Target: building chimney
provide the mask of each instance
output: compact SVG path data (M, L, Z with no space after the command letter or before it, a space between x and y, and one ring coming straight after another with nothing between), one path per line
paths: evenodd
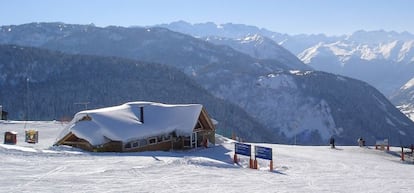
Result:
M143 124L144 122L144 107L140 107L140 120Z

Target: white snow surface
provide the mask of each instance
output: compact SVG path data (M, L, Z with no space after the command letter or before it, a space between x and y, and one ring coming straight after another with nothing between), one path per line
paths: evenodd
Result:
M408 41L403 43L400 53L398 55L398 61L403 61L406 57L410 62L414 61L414 54L413 56L414 50L414 40L410 41Z
M411 79L404 85L400 88L401 90L405 90L410 88L414 86L414 78Z
M403 104L405 105L401 105L397 106L398 109L409 118L413 121L414 121L414 108L413 104Z
M68 133L71 132L80 138L87 140L93 145L98 145L103 144L111 140L127 142L133 140L145 139L149 137L167 135L175 131L177 135L191 135L192 131L196 124L202 109L202 105L195 104L170 105L151 102L131 102L118 106L110 107L99 109L82 111L76 114L74 118L59 136L62 137ZM78 121L87 115L93 119L90 121ZM140 107L143 107L144 121L140 120Z
M67 147L50 147L56 137L65 124L58 122L28 122L25 127L25 122L7 121L0 121L0 129L2 133L13 130L18 132L18 143L14 145L8 145L0 144L0 163L2 167L0 171L0 192L292 192L303 193L316 192L320 193L343 192L413 192L414 165L412 161L401 162L398 156L394 155L399 148L391 146L391 152L387 153L370 147L364 148L353 146L341 146L336 149L331 149L326 146L296 146L272 144L251 144L273 148L274 172L269 172L269 161L258 159L259 170L248 169L248 156L239 156L240 160L239 164L233 164L232 159L234 152L234 141L217 135L215 147L186 151L125 153L90 153ZM39 133L39 144L24 143L24 128L38 129ZM406 160L413 159L406 156Z

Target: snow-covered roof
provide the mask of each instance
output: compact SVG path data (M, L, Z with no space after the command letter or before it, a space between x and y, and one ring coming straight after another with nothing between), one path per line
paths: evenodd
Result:
M167 135L174 132L179 136L191 134L197 122L203 106L199 104L181 104L173 105L151 102L131 102L116 106L99 109L82 111L76 114L74 118L61 134L60 139L71 132L79 138L85 139L92 145L98 145L106 143L110 140L127 142L131 140L139 139L143 139L154 136ZM140 108L143 107L143 123L140 119ZM91 120L81 120L88 116Z

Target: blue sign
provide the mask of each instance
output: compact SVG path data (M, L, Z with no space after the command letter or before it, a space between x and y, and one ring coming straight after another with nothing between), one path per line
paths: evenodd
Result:
M247 144L239 143L235 143L235 153L238 154L247 156L251 156L251 145Z
M256 158L260 158L270 160L272 160L272 149L270 148L265 147L255 146L255 156Z

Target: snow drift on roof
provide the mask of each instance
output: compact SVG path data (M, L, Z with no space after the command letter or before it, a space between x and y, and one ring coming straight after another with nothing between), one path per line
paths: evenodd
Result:
M156 136L167 135L174 132L179 136L191 134L197 122L203 106L199 104L192 104L172 105L150 102L130 102L123 105L99 109L82 111L76 114L74 118L61 134L60 138L71 132L78 137L86 140L92 145L99 145L111 141L109 140L127 142L133 140L146 138ZM140 108L143 107L143 116L144 124L140 119ZM87 116L91 119L89 120L81 121Z

